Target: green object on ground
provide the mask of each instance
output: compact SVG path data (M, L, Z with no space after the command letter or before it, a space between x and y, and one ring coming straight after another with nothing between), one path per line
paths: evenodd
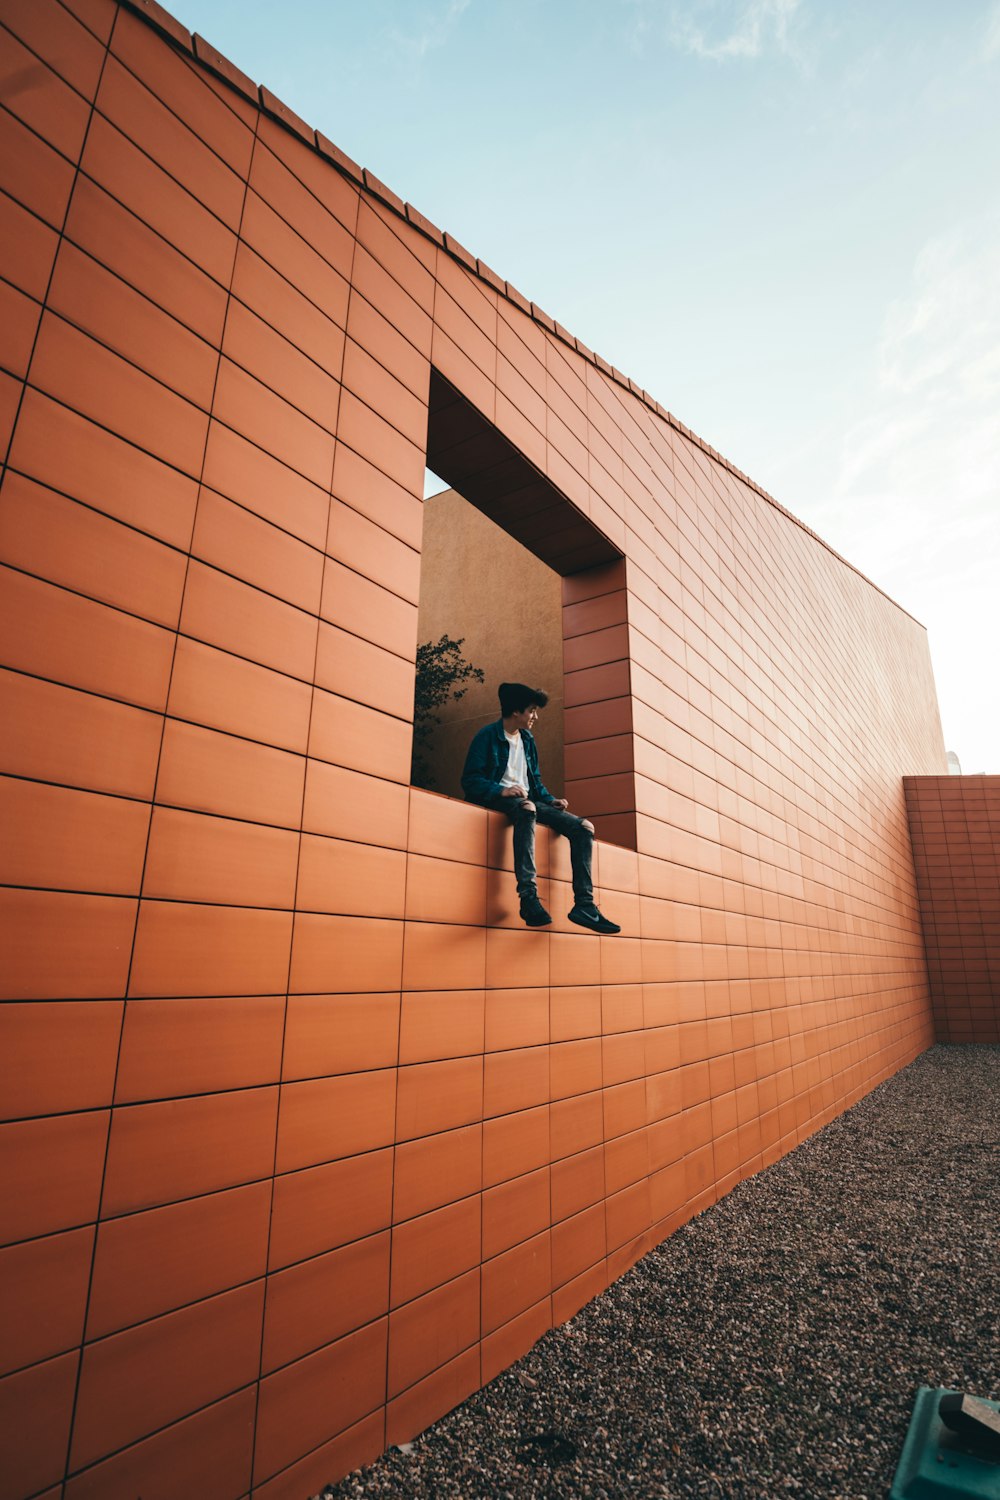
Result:
M1000 1462L979 1456L971 1450L970 1445L945 1426L937 1412L941 1398L954 1393L947 1388L922 1387L918 1390L911 1420L890 1494L890 1500L978 1500L1000 1500ZM985 1400L984 1405L995 1411L1000 1411L1000 1403Z

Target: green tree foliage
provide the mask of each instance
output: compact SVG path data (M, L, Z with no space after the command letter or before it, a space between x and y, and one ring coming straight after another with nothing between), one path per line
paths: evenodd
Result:
M428 642L419 645L416 655L413 746L411 781L415 785L434 790L434 778L430 761L430 752L434 731L440 723L439 709L448 701L461 699L469 689L458 684L484 680L484 670L469 663L460 652L465 637L454 640L445 634L436 643Z

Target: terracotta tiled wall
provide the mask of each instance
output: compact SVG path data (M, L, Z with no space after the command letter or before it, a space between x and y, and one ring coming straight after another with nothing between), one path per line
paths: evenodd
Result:
M0 516L3 788L0 1199L3 1203L0 1495L301 1497L429 1422L595 1294L662 1236L825 1122L929 1044L931 1020L901 777L944 769L933 684L923 629L629 383L381 188L244 79L148 4L176 41L111 0L3 0ZM600 900L625 932L601 941L570 927L567 847L541 840L543 892L557 916L548 933L518 924L503 820L408 786L423 470L432 366L546 478L546 512L529 523L547 561L588 570L567 579L567 736L575 798L619 822L596 852Z
M1000 1043L1000 776L928 776L906 778L905 786L937 1039L943 1042Z

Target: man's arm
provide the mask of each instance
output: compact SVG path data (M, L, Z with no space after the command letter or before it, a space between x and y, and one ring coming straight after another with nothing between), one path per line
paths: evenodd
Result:
M540 803L567 807L566 799L556 799L549 791L541 779L536 743L533 736L531 736L526 755L529 783L528 791L531 798L535 801ZM522 738L527 732L522 730Z
M465 799L485 805L493 798L502 795L504 790L501 782L492 778L493 767L490 754L489 726L477 732L469 747L461 779Z

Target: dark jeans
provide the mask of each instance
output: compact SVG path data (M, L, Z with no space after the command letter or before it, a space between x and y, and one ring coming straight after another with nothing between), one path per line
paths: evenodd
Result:
M593 833L583 826L583 819L560 808L536 801L534 812L524 810L526 799L495 797L488 804L491 808L505 813L513 825L513 851L517 893L522 898L536 895L535 834L536 820L568 838L570 845L574 901L579 905L590 905L593 901L592 867Z

